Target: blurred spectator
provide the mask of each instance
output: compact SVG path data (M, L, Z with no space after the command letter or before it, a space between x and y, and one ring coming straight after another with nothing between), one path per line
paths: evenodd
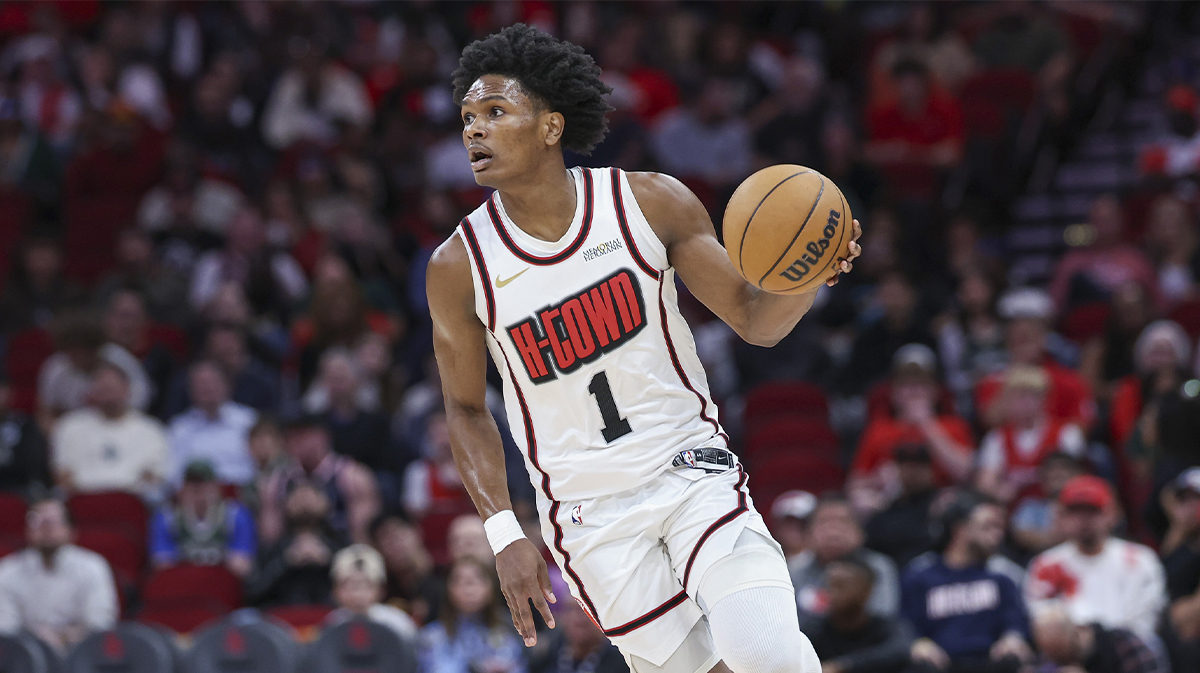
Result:
M183 353L175 353L152 333L144 300L135 290L117 290L109 298L102 320L105 335L108 341L121 347L138 359L154 392L147 411L162 418L164 406L171 382L178 368L177 358L183 357Z
M819 501L811 516L810 531L810 547L789 562L792 581L797 593L797 602L801 615L825 615L830 607L827 591L827 564L852 552L861 552L865 560L875 572L876 579L868 604L868 609L873 615L894 616L899 610L899 585L896 567L886 556L863 548L863 531L854 517L849 502L830 496Z
M1070 47L1069 37L1050 12L1021 3L998 3L980 7L987 23L986 27L975 39L972 46L982 66L989 68L1019 67L1035 73L1046 67L1049 62L1067 52Z
M1167 518L1161 507L1161 491L1184 470L1199 463L1195 450L1200 433L1200 383L1193 379L1185 381L1168 372L1161 372L1155 385L1154 397L1146 402L1142 415L1127 444L1126 451L1140 474L1149 476L1139 485L1150 486L1145 516L1146 522L1154 535L1159 538L1166 532Z
M420 623L428 623L436 617L444 589L441 579L433 573L433 560L422 540L420 530L398 514L384 513L373 519L370 529L372 544L382 553L387 573L387 602L404 610Z
M34 207L32 215L35 220L52 219L59 213L62 170L59 158L45 137L36 128L22 123L17 101L12 98L0 95L0 187L6 191L14 189L31 200Z
M563 602L559 612L556 616L556 629L548 634L549 644L545 650L536 656L532 655L529 670L533 673L628 673L629 669L621 653L604 635L579 604L572 600Z
M367 333L374 331L389 336L392 326L389 318L368 308L362 290L349 275L339 270L335 276L315 281L307 318L299 318L293 326L293 347L299 351L299 381L302 389L308 390L319 370L321 355L329 348L338 346L353 350ZM377 398L372 404L378 404Z
M1048 378L1048 388L1045 400L1045 410L1049 417L1065 422L1073 422L1084 428L1090 427L1096 416L1095 402L1086 381L1075 371L1060 364L1051 357L1050 350L1053 344L1049 324L1054 314L1053 302L1044 291L1028 288L1010 290L1000 300L999 313L1005 320L1005 344L1008 368L1020 365L1040 367ZM1007 376L1005 369L989 374L976 384L974 393L977 418L986 428L995 428L1003 422L1004 408L1003 391Z
M939 172L957 165L962 152L963 134L962 112L957 102L950 95L932 90L928 66L920 60L903 59L897 61L891 70L897 93L896 100L871 110L867 122L870 141L866 149L866 157L886 174L891 191L900 199L928 203L936 198L940 179Z
M248 432L257 420L257 414L253 409L231 401L229 380L219 364L211 360L201 360L191 366L188 373L190 397L192 405L188 410L174 417L169 424L169 437L173 464L171 479L176 484L181 483L184 469L191 461L199 459L210 461L221 483L246 484L253 480L255 472L248 446Z
M208 329L205 339L204 355L220 367L226 378L231 384L230 400L261 413L271 414L279 411L281 394L279 373L248 352L247 338L239 328L229 325L217 323ZM165 407L168 416L180 413L190 405L188 390L188 376L182 372L172 383Z
M214 167L223 175L235 176L253 186L260 177L253 174L264 149L252 125L256 112L254 104L240 92L243 74L240 70L238 56L229 51L215 55L209 70L197 79L190 93L190 104L183 109L175 128L177 135L190 142L202 156L204 163Z
M915 443L924 445L932 462L935 486L947 486L963 481L972 469L974 442L969 424L947 410L939 409L938 399L940 392L934 351L924 344L909 344L897 349L892 360L890 383L890 404L894 411L894 415L875 414L863 432L853 463L847 489L857 509L865 514L881 510L900 493L902 486L893 455L896 447Z
M1015 366L1007 370L1003 396L1004 420L1000 426L987 434L981 444L976 482L978 488L1003 503L1015 503L1036 493L1039 482L1039 468L1045 458L1054 453L1065 453L1076 459L1085 458L1086 438L1079 426L1046 416L1045 408L1049 381L1045 373L1037 367Z
M476 514L464 514L455 518L450 524L447 537L447 542L451 563L467 558L472 558L483 562L489 565L494 565L495 559L484 528L482 519Z
M0 302L0 333L12 333L32 327L49 328L60 311L82 305L84 297L80 289L62 276L63 254L60 245L50 238L32 237L22 243L13 257L14 262Z
M341 126L366 127L372 122L372 109L361 79L354 73L329 59L327 41L317 36L292 35L287 41L288 55L293 61L293 67L283 73L276 82L263 112L262 133L268 144L275 149L282 150L299 141L310 141L327 144L337 140Z
M1106 627L1098 623L1080 625L1072 621L1071 616L1061 609L1049 609L1035 616L1033 620L1034 636L1040 651L1050 665L1038 669L1055 673L1163 673L1167 670L1143 640L1127 629Z
M1169 193L1156 199L1151 209L1145 235L1146 252L1157 271L1158 286L1168 306L1197 297L1200 280L1200 237L1197 233L1197 225L1193 207L1176 196Z
M318 259L328 246L327 235L311 225L307 215L301 206L297 188L294 183L281 179L272 181L267 187L264 199L264 218L266 222L266 238L273 246L289 251L309 279L313 278Z
M367 541L370 523L380 510L378 486L372 473L355 460L333 453L329 431L319 419L307 415L293 422L286 432L287 449L293 463L265 488L262 495L262 515L265 530L278 529L277 525L269 524L266 519L282 517L285 513L279 509L287 492L299 484L307 484L321 491L330 502L329 525L333 531L354 541Z
M1008 577L989 569L988 562L1004 539L1004 510L996 504L970 493L962 493L941 516L941 553L924 557L910 566L903 579L902 610L914 628L918 639L912 644L911 653L915 671L1017 671L1032 660L1027 612L1019 589Z
M503 617L500 591L492 568L478 560L466 559L453 564L449 572L443 604L438 619L422 629L421 670L430 673L470 673L481 670L497 673L525 673L527 668L521 639Z
M0 491L34 493L50 485L46 443L45 438L37 424L31 419L10 407L11 387L4 369L0 366Z
M147 409L153 394L150 382L138 360L123 347L107 341L102 326L86 314L64 315L55 325L54 334L56 352L43 363L38 375L38 392L39 412L48 424L63 413L82 407L91 386L91 377L102 363L109 363L121 369L125 374L129 396L127 403L136 409Z
M806 491L795 490L786 492L777 497L772 504L770 528L774 538L778 541L784 552L786 559L790 562L809 547L809 535L808 530L811 516L817 505L817 499L813 494Z
M824 167L823 174L837 184L852 212L866 213L869 205L879 202L882 183L882 177L871 165L864 160L859 133L849 120L839 116L830 116L824 124L821 135L821 152ZM872 218L870 226L875 226L876 222Z
M1030 565L1024 593L1032 614L1061 603L1075 624L1097 623L1109 629L1127 628L1143 639L1155 639L1154 633L1166 601L1163 567L1154 552L1147 547L1113 537L1112 532L1118 520L1112 493L1107 483L1097 477L1086 475L1073 478L1063 488L1058 498L1060 525L1066 541L1037 556Z
M1133 245L1123 242L1124 218L1119 200L1110 193L1099 197L1094 201L1089 212L1089 222L1093 241L1087 246L1068 252L1057 265L1050 286L1050 292L1059 310L1065 312L1074 307L1091 302L1109 300L1118 289L1129 283L1140 284L1146 291L1155 306L1159 304L1157 277L1145 255Z
M196 149L184 143L176 142L167 151L164 180L145 195L138 208L137 225L153 235L171 233L177 236L206 238L218 243L225 235L229 222L243 206L243 195L228 183L205 177L201 174Z
M690 179L700 180L715 188L730 187L752 171L752 148L750 130L745 120L736 115L736 83L727 78L711 77L690 94L694 99L660 116L650 134L650 145L656 160L663 171L686 181Z
M20 67L18 83L15 88L26 124L37 129L48 138L58 152L65 153L70 150L75 140L75 133L83 111L83 102L78 92L61 75L62 48L56 37L44 34L36 34L24 37L11 47L14 56Z
M190 300L194 309L201 309L214 298L222 284L232 282L243 286L255 316L269 315L277 319L286 320L295 306L307 295L307 282L302 271L291 256L284 252L271 250L267 245L263 224L258 211L243 207L229 222L225 247L220 250L207 253L197 261L190 290Z
M152 320L182 326L189 318L187 300L188 280L185 274L176 264L167 263L173 259L168 251L161 255L156 254L154 243L146 233L136 229L127 229L122 231L118 237L114 255L116 266L98 285L94 295L100 302L107 302L117 291L126 290L135 292L142 297L147 313Z
M849 361L838 378L840 387L847 394L862 394L887 373L893 357L903 345L917 343L933 347L935 342L927 323L917 312L919 295L909 279L902 273L893 271L887 273L880 279L875 294L875 299L881 311L880 318L860 331L854 341Z
M783 77L776 91L763 105L768 118L754 133L755 150L762 164L793 164L805 166L824 166L822 138L828 103L824 92L825 74L820 64L812 59L796 55L784 64Z
M130 384L124 369L102 361L92 375L88 406L64 414L55 426L51 442L56 483L69 492L91 492L117 490L131 492L150 500L158 499L166 475L169 456L167 436L161 423L129 405Z
M891 558L898 568L904 568L913 559L933 548L934 541L931 529L931 510L938 495L935 470L929 449L922 442L897 445L892 452L899 483L899 493L893 501L870 518L865 526L866 546Z
M1160 320L1152 323L1143 330L1131 349L1135 370L1116 383L1109 411L1109 433L1111 444L1116 451L1120 452L1132 433L1147 404L1152 404L1160 395L1176 389L1188 376L1186 369L1191 353L1191 344L1187 333L1176 322Z
M117 592L109 565L102 556L73 544L74 530L69 512L63 503L55 500L42 500L31 504L26 519L27 547L0 560L0 634L13 635L22 630L31 632L62 654L93 632L113 628L118 618Z
M1098 400L1107 401L1111 399L1119 379L1135 372L1134 343L1153 317L1153 308L1143 288L1135 283L1128 283L1116 289L1111 299L1111 312L1102 334L1092 337L1083 346L1079 371L1088 383Z
M248 432L247 439L250 454L256 470L255 479L240 490L241 499L256 516L262 511L262 497L267 493L272 483L282 478L282 474L292 466L292 460L286 452L283 433L277 423L269 417L260 416ZM282 531L277 529L267 532L260 529L265 522L259 520L259 535L266 539L274 540L279 538ZM283 523L279 520L274 520L270 523L277 526Z
M909 663L909 652L912 641L911 627L897 617L884 617L868 613L867 606L875 580L875 573L870 564L857 554L851 554L831 561L827 566L829 609L825 616L812 619L801 625L803 633L808 637L822 662L822 673L900 673Z
M955 395L959 410L970 409L972 405L971 394L977 382L984 376L1002 369L1005 363L1004 336L1003 326L996 312L996 284L985 271L969 268L960 279L950 312L941 319L937 329L938 353L945 372L945 381Z
M1064 485L1075 477L1085 474L1084 466L1076 457L1058 450L1045 456L1038 468L1039 484L1037 491L1017 501L1012 509L1009 525L1011 540L1016 549L1026 557L1039 553L1062 542L1062 536L1057 524L1057 502Z
M891 100L896 94L891 76L894 66L905 59L923 63L930 71L931 79L939 88L954 91L976 68L974 57L966 43L954 28L944 25L942 8L936 3L922 2L907 5L907 13L895 37L881 45L875 52L870 68L870 92L877 101Z
M411 463L404 474L403 504L407 514L416 521L430 513L444 513L458 511L471 511L472 506L470 498L464 487L451 451L450 437L444 411L439 409L429 415L424 436L424 457Z
M325 351L321 359L320 372L304 399L307 412L318 414L328 426L335 452L352 458L376 471L390 468L394 452L390 450L390 423L388 417L372 408L378 406L378 400L371 401L363 399L367 390L358 361L345 349L335 347ZM314 401L322 398L325 404L318 404Z
M222 565L240 579L245 579L253 569L257 548L253 519L249 511L238 501L224 496L212 465L204 460L193 460L185 469L182 483L176 494L176 504L162 507L151 518L149 535L151 561L158 570L183 563L208 566Z
M255 605L285 605L330 604L332 582L330 572L333 554L347 543L346 538L331 527L332 505L327 494L313 484L298 482L289 489L281 506L285 523L283 537L263 550L253 573L246 581L246 597L248 602Z
M1200 663L1200 468L1190 468L1182 473L1170 488L1163 490L1163 503L1169 522L1169 527L1160 549L1165 572L1168 597L1171 602L1161 631L1176 670L1191 670Z
M341 550L334 556L331 571L333 582L333 596L338 609L329 616L327 623L335 624L355 616L361 616L384 625L396 632L401 638L415 646L418 635L418 627L411 617L402 610L382 602L386 588L386 577L383 557L376 550L366 544L355 544Z

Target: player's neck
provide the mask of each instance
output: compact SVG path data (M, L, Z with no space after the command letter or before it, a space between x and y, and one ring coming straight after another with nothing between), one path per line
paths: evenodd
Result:
M550 242L559 241L570 227L577 207L576 184L559 155L556 161L548 161L535 172L523 176L519 183L499 188L505 211L514 224L530 236Z

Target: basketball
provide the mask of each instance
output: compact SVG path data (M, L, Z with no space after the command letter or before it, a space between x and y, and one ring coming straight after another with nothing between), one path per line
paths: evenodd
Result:
M813 169L791 164L781 164L765 168L748 177L735 191L727 205L723 221L724 244L732 264L746 280L766 291L779 294L796 294L812 290L829 280L838 270L840 260L847 257L852 234L852 215L841 191L833 182Z

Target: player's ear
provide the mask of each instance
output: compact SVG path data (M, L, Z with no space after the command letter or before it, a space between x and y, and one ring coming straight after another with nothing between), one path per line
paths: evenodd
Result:
M565 120L563 116L560 112L547 112L544 117L544 141L548 146L558 144L561 140L563 132L565 128Z

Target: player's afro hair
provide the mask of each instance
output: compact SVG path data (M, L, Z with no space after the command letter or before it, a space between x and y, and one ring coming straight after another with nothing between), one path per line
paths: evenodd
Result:
M564 148L586 155L605 137L608 130L605 114L611 109L604 96L612 90L600 80L601 71L594 61L581 47L558 39L536 28L523 24L514 24L484 39L473 42L463 50L458 67L452 75L455 102L460 105L468 90L480 76L494 74L515 78L527 92L538 99L551 110L562 114L565 121L561 143Z

